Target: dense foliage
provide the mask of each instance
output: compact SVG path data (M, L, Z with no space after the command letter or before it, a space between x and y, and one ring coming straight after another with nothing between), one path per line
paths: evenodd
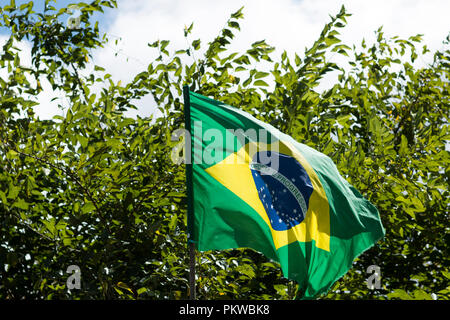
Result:
M171 150L178 141L171 141L171 133L184 124L182 86L187 83L192 90L241 108L304 143L330 156L348 181L378 207L387 236L356 260L352 269L332 287L325 299L449 299L449 155L445 148L448 139L450 56L448 37L442 51L435 52L433 63L417 70L412 63L427 51L419 36L404 39L386 37L380 28L375 42L351 48L339 41L339 29L344 27L348 16L344 8L326 25L316 42L301 55L284 52L278 59L273 57L274 48L264 41L256 41L247 51L230 53L228 48L243 16L242 9L232 14L220 34L202 49L200 39L192 40L193 25L184 29L189 45L185 48L171 48L169 40L148 44L161 54L127 84L115 83L103 67L95 65L95 72L87 73L94 50L108 41L91 21L93 13L117 6L115 0L95 0L90 4L81 4L81 26L70 29L61 19L67 10L55 10L47 0L45 12L34 12L32 2L18 6L13 1L0 8L0 26L9 29L10 37L0 50L0 69L8 75L0 79L0 299L38 298L43 299L176 299L188 297L188 257L186 243L186 204L184 166L171 162ZM201 299L289 299L295 296L296 284L281 277L280 267L252 249L237 249L228 251L197 253L197 296ZM51 120L38 120L33 111L44 77L71 102L64 116L56 116ZM129 118L124 113L149 94L162 116ZM68 290L66 268L77 264L81 269L81 290ZM381 270L381 289L371 290L366 285L367 267L377 264ZM31 44L32 65L23 65L16 44L26 40ZM320 92L316 87L329 72L339 73L333 88ZM345 57L345 63L337 64L330 60L335 55Z

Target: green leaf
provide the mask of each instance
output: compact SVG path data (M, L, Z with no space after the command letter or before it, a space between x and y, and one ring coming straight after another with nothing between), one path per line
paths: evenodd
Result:
M12 207L16 207L20 209L27 210L29 209L29 204L22 199L18 199L12 206Z
M433 299L430 294L427 293L423 290L419 289L413 292L414 300L433 300Z
M168 225L170 230L172 230L176 227L177 221L177 215L176 214L172 215L172 216Z
M235 21L229 21L228 24L229 27L240 30L240 28L239 23L238 23Z
M194 23L192 22L190 26L189 27L185 27L184 32L184 36L187 37L188 35L189 34L190 34L193 28Z
M408 142L406 137L402 134L401 137L401 141L399 150L399 154L402 156L405 156L408 152Z
M285 286L287 285L277 284L273 286L275 290L276 290L278 294L282 296L286 296L287 294L287 286Z
M200 45L201 41L200 39L196 39L198 40L194 40L192 43L192 47L196 50L199 50L200 49Z
M169 45L170 41L166 40L162 40L161 42L160 40L160 50L164 52L166 47Z
M137 295L140 295L146 292L147 292L147 288L143 287L137 290Z
M342 42L341 41L341 40L333 36L332 36L325 38L325 44L328 46L330 46L334 44Z
M118 287L126 290L133 294L134 294L134 293L130 287L126 284L122 282L118 282L117 285Z
M301 61L300 57L296 54L295 55L295 62L296 66L300 66L301 62Z
M7 201L6 196L4 192L0 190L0 197L1 203L6 204L7 204Z
M11 184L9 186L9 192L7 198L10 199L15 199L18 195L20 191L20 187L17 187Z
M91 213L96 210L95 205L90 201L88 201L82 206L81 211L83 214L87 213Z
M255 77L254 75L255 79L260 79L265 77L269 75L269 73L263 72L256 72Z
M401 300L413 300L413 299L405 290L401 289L397 289L392 292L387 294L388 298L398 298Z
M12 61L14 60L14 56L10 53L9 52L5 52L2 56L2 59L8 61Z
M343 125L350 119L351 115L352 114L347 114L349 115L342 115L337 117L337 121L342 125Z
M244 7L243 5L239 10L231 14L231 18L236 19L238 19L243 18L243 14L242 11Z
M255 86L268 86L268 85L265 81L261 80L256 80L254 83Z
M94 68L95 71L105 71L105 68L101 67L102 66L95 65Z
M8 159L12 159L16 158L18 154L17 152L13 150L9 150L7 153L7 157Z

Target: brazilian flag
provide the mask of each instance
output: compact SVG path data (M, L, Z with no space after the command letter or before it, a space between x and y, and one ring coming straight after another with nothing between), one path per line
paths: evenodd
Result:
M185 87L185 109L186 125L191 135L191 145L187 160L192 165L187 165L188 201L188 223L189 241L195 243L197 249L201 251L248 247L258 251L269 258L279 262L284 276L299 283L299 298L308 299L315 298L329 289L331 285L348 271L354 259L384 236L385 232L377 209L341 176L332 160L327 156L297 141L264 122L239 109L190 91Z

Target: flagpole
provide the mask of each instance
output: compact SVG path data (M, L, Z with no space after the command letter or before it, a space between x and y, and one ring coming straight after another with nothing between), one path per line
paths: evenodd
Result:
M191 128L190 103L189 86L185 85L183 88L184 103L185 129L190 133L184 137L186 142L185 149L186 156L185 158L186 174L187 196L187 200L188 204L187 209L187 228L188 236L189 258L189 295L191 300L196 300L195 277L195 244L192 238L193 236L193 212L194 208L193 203L193 183L192 178L193 174L192 169L192 139L188 139L192 137Z
M193 242L189 242L190 262L189 284L190 290L189 289L190 294L190 300L196 300L196 295L195 276L195 243Z

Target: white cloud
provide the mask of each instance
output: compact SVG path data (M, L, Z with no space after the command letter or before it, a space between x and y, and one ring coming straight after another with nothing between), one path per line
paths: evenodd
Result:
M386 34L405 37L419 33L425 33L425 41L433 47L438 48L450 29L450 23L447 14L450 8L450 3L444 0L426 1L427 0L403 1L382 0L375 2L352 0L345 0L341 2L333 0L305 0L301 1L283 0L246 0L213 1L201 0L184 1L176 0L156 0L152 1L138 0L130 0L121 2L108 32L123 37L124 52L145 63L149 62L147 43L159 39L169 39L177 45L184 45L182 28L194 20L195 25L194 34L205 42L211 40L224 25L228 15L244 5L245 19L241 21L242 30L235 42L235 46L242 49L254 41L264 39L277 47L292 51L303 52L304 47L311 44L318 36L324 24L329 22L329 14L335 15L343 3L353 16L348 19L349 24L343 31L343 40L353 43L360 42L363 37L371 37L376 29L383 24Z
M155 58L155 53L147 44L159 39L170 39L172 48L184 48L186 44L183 34L184 26L194 22L192 40L200 38L203 46L214 38L225 24L230 14L243 6L245 19L240 22L241 30L230 48L235 51L247 49L249 45L255 41L264 39L278 49L274 57L278 57L282 50L303 54L305 47L311 45L318 36L325 23L330 22L329 14L334 15L338 13L342 4L346 6L348 12L354 14L348 20L347 28L341 29L341 40L350 45L359 44L364 37L369 42L373 40L375 30L382 26L386 35L406 37L420 33L425 34L424 41L432 51L443 48L442 43L450 30L450 21L447 16L450 11L450 2L446 0L385 0L373 1L349 0L340 1L330 0L305 0L301 1L285 0L237 0L219 1L197 0L128 0L119 2L119 8L103 19L111 19L107 32L112 40L108 46L95 52L94 63L105 67L115 80L130 81L135 74L145 69L149 62ZM146 116L152 112L154 103L148 96L140 104L139 114ZM42 116L58 112L43 98L39 112ZM113 43L117 37L122 39L116 47ZM429 62L430 57L421 63Z
M383 0L374 2L351 0L341 2L332 0L306 0L302 1L282 0L275 1L259 0L244 1L240 0L218 1L197 0L187 1L176 0L162 1L129 0L121 2L108 32L123 39L119 44L121 51L116 58L111 46L99 51L96 56L96 63L106 66L116 79L128 80L146 66L155 56L147 44L158 39L169 39L174 48L182 48L186 45L183 35L183 27L194 21L192 39L201 38L203 45L212 40L222 28L231 13L244 6L245 19L240 22L242 31L238 34L230 48L234 50L243 50L255 41L263 39L278 49L277 56L283 50L303 54L305 47L310 46L318 36L325 23L330 22L329 14L334 15L338 13L342 4L346 6L347 11L353 14L348 20L347 28L341 29L342 40L348 44L359 44L364 37L368 41L374 40L374 31L381 26L387 36L407 37L423 32L425 43L432 49L442 49L442 42L450 29L450 24L447 15L450 10L450 2L444 0L428 1L424 0L406 1L393 1ZM145 115L149 112L148 105L139 110Z
M67 105L62 95L54 91L46 78L42 77L39 79L42 89L43 89L39 95L35 96L28 96L26 95L23 97L40 103L33 107L37 117L41 119L50 119L55 115L63 115L64 111L58 107L58 104L63 105ZM24 67L31 68L31 44L25 40L14 44L14 45L19 51L20 65ZM0 76L7 82L8 76L7 67L3 68L0 68ZM0 49L10 37L0 35ZM36 81L29 76L27 76L27 80L34 86L36 85ZM56 97L56 100L50 101Z

